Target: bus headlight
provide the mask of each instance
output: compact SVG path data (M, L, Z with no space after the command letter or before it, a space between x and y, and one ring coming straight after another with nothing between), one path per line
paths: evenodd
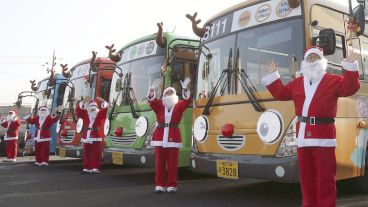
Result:
M276 157L282 157L291 156L295 156L297 153L297 146L296 129L297 117L295 117L289 126L281 142L276 154Z

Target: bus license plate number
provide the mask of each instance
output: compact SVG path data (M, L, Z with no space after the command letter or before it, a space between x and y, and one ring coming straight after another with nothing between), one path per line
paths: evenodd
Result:
M112 152L112 163L118 165L123 165L123 153L121 152Z
M238 162L236 161L216 160L217 176L219 177L231 179L238 179Z
M64 158L66 157L66 152L65 148L59 148L59 157Z

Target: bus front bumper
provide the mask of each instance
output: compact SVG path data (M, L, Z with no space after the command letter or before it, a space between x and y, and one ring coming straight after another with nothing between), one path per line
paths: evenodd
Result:
M60 157L66 157L79 158L83 158L83 147L81 146L57 146L56 149L56 155Z
M263 179L274 181L287 182L299 182L298 161L297 156L285 157L281 158L273 157L267 157L256 155L233 155L225 154L203 153L195 153L191 152L191 168L193 172L217 175L217 160L226 161L234 161L238 163L238 172L239 178L244 178L248 177L252 178Z
M109 148L105 148L103 154L104 160L106 163L110 163L120 165L130 165L146 167L154 167L155 165L154 149L142 149L136 150L138 149L131 149Z

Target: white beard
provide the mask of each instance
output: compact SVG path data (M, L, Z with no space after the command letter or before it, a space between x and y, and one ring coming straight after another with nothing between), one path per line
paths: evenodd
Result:
M89 109L88 108L88 113L90 120L95 119L99 111L98 107L95 111L93 111Z
M47 111L39 111L38 113L39 117L43 119L47 117L49 114L49 112Z
M310 63L303 60L302 62L300 71L307 80L310 81L314 82L321 78L325 72L327 68L327 59L323 58L321 60L315 61Z
M10 122L8 121L12 121L16 118L15 117L14 115L7 115L7 121Z
M179 100L177 95L172 95L170 96L166 96L162 98L163 104L164 106L168 107L169 111L170 110L176 105L174 104L177 104Z

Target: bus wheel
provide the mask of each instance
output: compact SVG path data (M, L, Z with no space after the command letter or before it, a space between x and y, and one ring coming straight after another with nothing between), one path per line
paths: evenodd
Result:
M368 150L366 151L365 160L365 168L364 175L356 179L357 183L361 190L366 191L364 192L368 192Z

